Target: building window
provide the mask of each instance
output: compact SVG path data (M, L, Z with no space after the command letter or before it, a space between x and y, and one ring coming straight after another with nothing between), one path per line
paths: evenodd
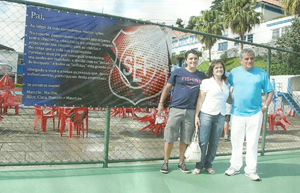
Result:
M272 32L272 39L277 39L279 36L279 29L274 29Z
M179 54L185 54L186 51L184 50L179 52L181 53Z
M224 43L219 43L218 46L218 51L222 51L227 50L228 44L228 42L222 42Z
M239 42L235 42L234 45L234 46L238 46L239 44ZM246 41L246 36L243 36L243 40L241 41ZM240 40L240 37L237 37L233 39Z
M282 28L281 29L281 35L287 32L290 26L286 26Z
M234 42L234 46L238 46L239 44L239 42ZM239 37L237 37L233 39L239 40Z
M178 45L178 40L174 40L176 41L172 41L172 47L177 47Z
M192 43L196 42L196 40L195 36L190 36L190 42Z
M180 39L179 42L179 46L182 46L187 44L188 42L188 38L186 37L187 38Z
M253 43L253 34L249 34L251 35L247 35L247 41Z

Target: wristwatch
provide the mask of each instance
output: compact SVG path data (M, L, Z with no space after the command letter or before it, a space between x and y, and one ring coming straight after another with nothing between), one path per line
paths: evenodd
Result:
M268 109L268 106L266 105L262 106L266 109Z

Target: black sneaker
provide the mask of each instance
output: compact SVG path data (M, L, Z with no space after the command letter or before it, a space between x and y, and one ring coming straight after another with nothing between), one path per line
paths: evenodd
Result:
M229 142L231 140L228 138L224 138L225 143L226 142Z
M186 166L184 163L180 163L182 164L178 164L178 168L184 173L190 173L190 171Z
M168 163L164 163L161 168L160 171L162 173L168 173Z

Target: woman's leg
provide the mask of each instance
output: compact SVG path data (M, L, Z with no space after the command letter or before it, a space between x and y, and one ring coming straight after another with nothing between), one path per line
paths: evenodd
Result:
M212 168L212 162L214 161L216 154L220 138L221 134L222 134L225 118L225 116L223 116L220 114L218 115L213 116L213 120L212 127L210 135L208 148L207 153L206 162L204 167L207 169L208 168Z
M199 142L201 150L202 153L200 162L197 162L195 167L201 170L202 170L206 161L207 158L206 157L207 146L209 141L211 129L212 127L212 116L208 114L202 113L200 113L200 120L199 137Z

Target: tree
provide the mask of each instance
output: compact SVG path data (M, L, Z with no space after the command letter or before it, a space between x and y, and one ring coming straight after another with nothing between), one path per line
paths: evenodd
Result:
M225 0L222 7L222 17L225 27L226 28L230 27L231 31L239 35L240 40L243 40L243 38L246 33L251 31L253 27L257 24L260 24L261 13L255 12L254 9L257 5L256 0ZM243 49L243 44L241 44L241 49Z
M284 11L287 13L289 13L295 15L300 15L300 0L280 0L283 4Z
M296 74L300 74L300 55L292 54L284 52L279 52L278 50L277 54L272 57L271 74L274 75L281 75L292 74L290 75ZM290 28L283 35L277 39L276 45L281 48L285 50L289 50L294 51L300 53L300 38L299 40L300 32L300 19L297 17L295 17Z
M218 12L216 11L202 11L200 16L194 18L195 22L195 26L193 29L193 30L202 32L222 36L223 26L221 22L219 22ZM206 47L209 51L209 61L211 61L211 50L212 46L216 43L217 39L217 38L206 36L200 35L196 35L196 37L201 43L205 44Z
M187 24L186 29L190 29L191 30L195 27L196 23L195 24L195 19L193 19L197 16L191 16L188 22L188 26Z
M184 25L182 24L183 20L179 18L177 18L176 24L178 27L179 28L184 28Z
M210 7L212 11L213 10L221 11L222 9L223 0L215 0L212 2L212 6Z

